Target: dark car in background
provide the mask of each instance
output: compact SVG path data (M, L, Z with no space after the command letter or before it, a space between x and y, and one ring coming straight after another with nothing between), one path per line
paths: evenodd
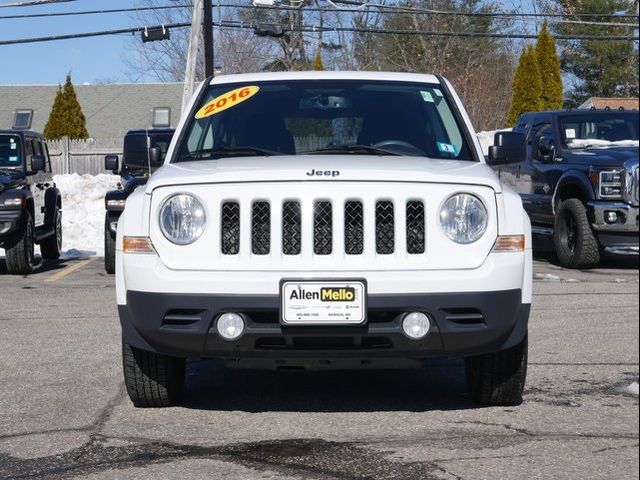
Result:
M638 255L638 154L638 133L639 111L609 110L575 110L527 113L518 118L514 131L526 135L527 155L523 161L494 167L502 181L520 194L531 220L533 233L552 236L558 259L562 266L570 268L585 268L597 265L603 252Z
M105 168L122 177L117 189L107 192L105 196L105 206L106 210L105 221L105 271L110 274L115 273L115 244L117 225L118 220L124 208L126 199L138 186L146 184L149 175L156 169L161 166L174 133L174 129L154 129L150 130L132 130L125 134L121 167L117 154L105 156Z
M43 259L56 259L60 256L62 244L62 202L60 193L52 179L52 172L47 143L43 136L37 132L18 130L0 130L0 248L5 249L7 270L11 274L30 274L34 266L34 245L39 243Z

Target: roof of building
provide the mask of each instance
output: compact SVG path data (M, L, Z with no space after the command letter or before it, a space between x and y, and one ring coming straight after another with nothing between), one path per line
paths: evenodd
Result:
M180 119L183 88L182 83L156 83L154 84L120 84L74 85L76 93L86 119L89 135L93 138L120 138L129 130L153 127L153 114L154 108L170 107L170 127L175 127ZM15 112L19 110L33 110L33 116L30 128L36 131L43 131L51 110L58 86L54 85L0 85L0 128L12 128Z
M606 108L613 109L638 110L640 102L639 98L627 97L592 97L577 108L582 109L587 109L591 108L602 109Z

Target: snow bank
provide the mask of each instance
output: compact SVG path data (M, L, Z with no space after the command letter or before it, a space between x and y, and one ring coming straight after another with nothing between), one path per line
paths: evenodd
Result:
M488 151L489 147L493 145L494 138L495 132L506 131L511 131L511 129L499 129L501 130L485 131L477 132L477 136L481 144L484 155L488 155Z
M104 221L105 215L104 196L107 191L116 188L120 177L109 174L100 174L96 176L72 174L66 175L54 175L54 181L62 194L63 218L63 256L68 258L95 255L102 256L104 252Z

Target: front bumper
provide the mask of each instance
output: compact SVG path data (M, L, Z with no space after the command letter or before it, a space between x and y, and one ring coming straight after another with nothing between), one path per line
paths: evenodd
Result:
M23 228L24 216L25 209L0 209L0 247L11 246L15 240L19 239L19 235Z
M126 294L127 304L119 306L120 321L125 339L135 347L163 354L184 357L208 357L221 359L231 366L255 368L349 368L409 366L429 357L445 356L462 357L498 351L520 343L526 334L530 305L522 302L521 289L503 291L451 293L374 294L368 295L368 323L362 326L283 326L279 320L279 297L275 295L245 295L179 294L130 291ZM247 327L244 334L236 341L226 341L217 334L214 323L220 314L229 311L242 313ZM428 335L420 340L411 340L402 333L401 322L404 312L421 310L431 317L432 327Z
M594 230L601 232L611 232L638 233L639 229L639 208L622 202L614 202L592 201L588 203L588 209ZM612 223L607 223L606 218L610 211L615 213L618 220Z

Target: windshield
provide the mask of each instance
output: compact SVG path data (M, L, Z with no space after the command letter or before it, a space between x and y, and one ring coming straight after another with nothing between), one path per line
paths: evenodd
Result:
M568 115L560 118L560 132L563 145L567 148L574 149L592 147L631 146L638 145L639 118L637 114L613 112L609 114Z
M8 136L0 136L0 167L11 167L20 166L21 162L20 141L18 136Z
M465 138L447 99L439 85L395 82L344 80L294 80L218 85L210 86L187 130L176 161L186 161L237 156L321 154L397 155L423 156L440 159L473 160Z
M161 153L161 160L164 160L165 157L172 139L172 133L165 134L155 134L151 136L151 147L156 147L160 149Z

